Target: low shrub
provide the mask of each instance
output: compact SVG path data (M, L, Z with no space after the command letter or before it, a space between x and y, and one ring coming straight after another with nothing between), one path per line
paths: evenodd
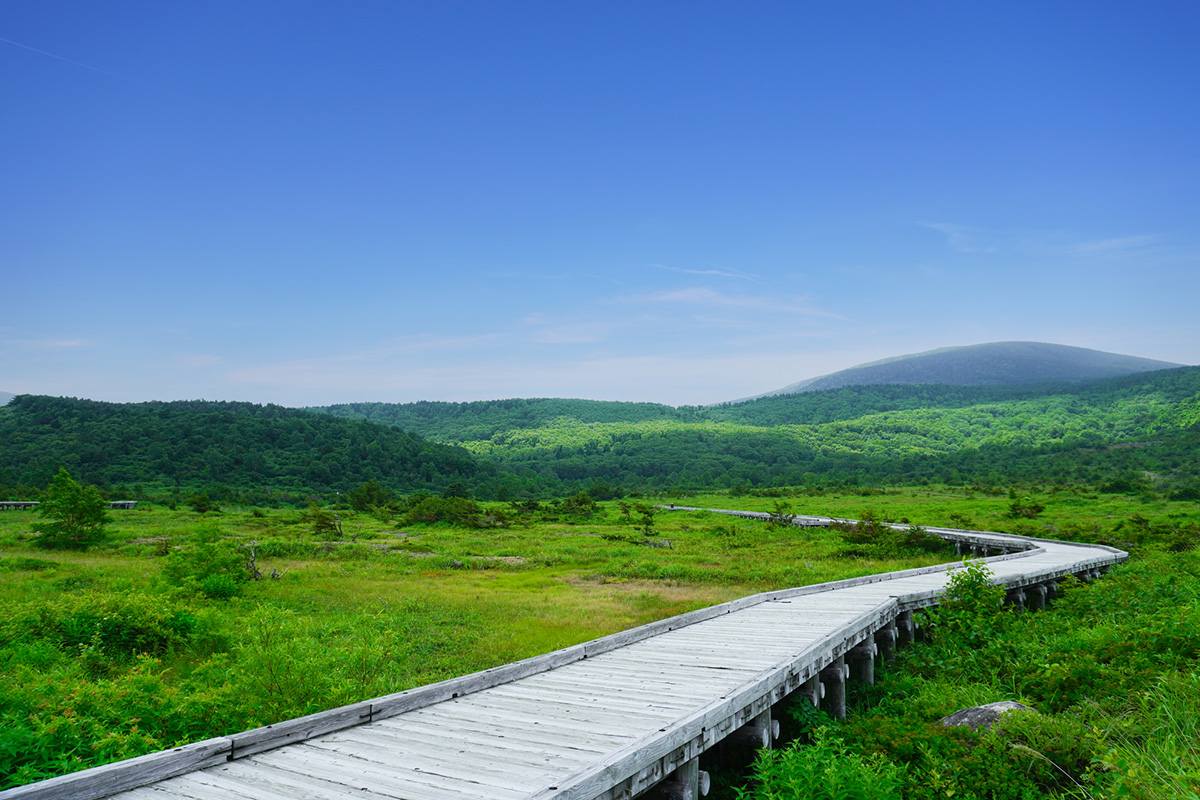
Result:
M901 800L903 769L875 754L865 755L853 752L829 728L816 731L811 744L797 744L777 750L767 749L760 750L753 766L753 783L748 787L737 790L736 797L740 800Z
M134 592L118 594L114 593L82 592L62 596L50 601L12 608L0 620L0 629L6 639L49 642L63 649L93 648L107 657L126 657L141 654L159 655L175 647L187 644L197 629L197 618L186 608L166 601L161 597Z
M475 528L503 527L508 522L499 510L486 510L477 503L467 498L459 497L441 497L432 495L414 496L410 506L405 511L401 524L425 523L430 524L443 523Z
M999 632L1003 620L1005 589L991 582L992 573L983 563L967 560L962 567L951 572L945 592L938 605L925 612L925 618L929 624L932 638L945 642L951 641L961 649L969 650L989 640Z
M927 553L950 552L950 546L945 539L929 534L925 529L911 524L907 528L897 529L879 520L873 512L864 512L857 523L831 526L840 531L843 539L852 546L843 550L843 555L876 558L898 558Z
M195 535L189 548L171 551L163 568L163 575L172 584L194 591L198 591L213 599L227 599L239 593L242 583L250 578L246 567L245 556L235 545L222 539L217 531L209 529Z

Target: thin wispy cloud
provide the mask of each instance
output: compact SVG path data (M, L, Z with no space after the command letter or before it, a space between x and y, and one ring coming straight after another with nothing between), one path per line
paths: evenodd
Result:
M657 264L653 265L658 269L679 274L692 275L704 277L712 277L737 280L752 281L756 282L760 280L760 276L750 273L731 270L712 268L683 268Z
M223 362L223 358L217 355L211 354L189 354L178 357L177 361L183 366L197 368L201 368L217 366Z
M722 292L706 287L685 287L674 289L650 292L632 296L628 300L635 303L769 311L794 314L799 316L820 317L835 319L843 319L840 314L812 307L807 298Z
M38 338L36 339L8 339L3 343L12 347L33 350L70 350L89 347L93 344L89 340L78 338Z
M1069 252L1075 255L1108 255L1128 252L1142 249L1161 243L1161 237L1154 234L1141 234L1080 242L1070 247Z
M267 383L287 377L300 382L321 375L335 376L344 373L357 373L361 370L405 370L418 361L421 355L430 352L472 351L494 343L499 335L489 333L476 335L454 336L442 336L423 334L401 337L370 347L350 351L234 368L225 373L225 378L235 384L248 383Z
M90 71L111 77L117 77L115 74L95 66L82 62L39 48L10 39L4 37L0 37L0 43L5 44Z
M941 234L944 238L946 245L956 252L967 254L981 254L992 253L996 251L995 246L981 242L985 232L978 228L953 223L931 222L918 222L919 226Z

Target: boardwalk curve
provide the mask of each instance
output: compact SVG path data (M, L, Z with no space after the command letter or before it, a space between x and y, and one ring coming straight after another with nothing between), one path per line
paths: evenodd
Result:
M937 603L955 563L757 594L652 623L530 659L234 735L217 738L0 792L1 800L97 800L297 800L621 800L663 783L679 797L695 797L703 782L696 757L731 735L769 744L774 735L771 707L796 691L844 714L844 686L850 675L871 681L876 657L914 636L912 611ZM1065 575L1093 578L1128 554L1107 546L935 527L926 530L986 557L995 582L1007 586L1011 600L1040 607ZM706 511L762 519L765 513L669 506L679 511ZM792 524L818 526L851 521L798 515Z

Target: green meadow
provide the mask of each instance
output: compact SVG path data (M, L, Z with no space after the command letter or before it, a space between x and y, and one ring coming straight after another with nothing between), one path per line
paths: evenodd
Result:
M852 516L998 529L1149 547L1200 519L1196 503L1063 490L1020 500L1043 506L1035 518L1013 519L1008 495L925 487L821 494L772 489L771 496L692 495L605 502L581 508L562 503L482 504L484 515L469 525L413 521L410 516L331 509L340 533L321 530L312 509L231 507L206 513L153 506L112 513L105 542L85 552L46 551L32 545L32 512L0 513L0 726L0 773L4 785L13 785L190 741L227 733L509 662L691 609L760 591L952 560L949 547L907 549L896 542L850 543L836 530L785 527L697 512L659 512L646 519L644 503L670 503Z
M586 516L557 520L535 518L484 529L425 523L398 525L369 514L340 510L343 533L336 541L316 533L305 510L232 508L208 513L147 507L113 514L107 542L86 552L44 551L31 546L32 512L0 514L0 671L4 675L0 695L0 776L10 785L271 722L513 661L755 591L945 561L950 552L847 552L837 532L774 528L760 523L696 514L658 514L648 537L637 520L608 502ZM238 575L232 591L204 581L206 573ZM241 580L252 552L261 580Z

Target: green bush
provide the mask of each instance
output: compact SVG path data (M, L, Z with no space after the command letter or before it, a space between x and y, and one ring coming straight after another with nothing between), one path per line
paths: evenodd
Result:
M1003 617L1005 589L991 582L992 572L983 564L976 561L965 561L963 567L951 572L946 589L937 606L927 611L926 616L935 640L952 641L958 649L969 650L987 641L998 633Z
M172 584L195 591L199 591L212 598L227 598L240 591L240 585L249 578L244 555L234 544L223 541L217 531L210 529L196 534L190 547L172 551L163 566L163 575Z
M461 497L442 497L431 495L418 495L413 500L402 520L402 524L428 523L444 523L476 528L501 527L507 523L500 511L486 510L477 503L469 499Z
M210 599L227 600L239 594L241 590L241 585L237 580L226 574L210 574L200 580L200 589L203 594Z
M924 529L913 524L903 529L896 529L880 520L874 512L865 511L858 522L851 524L836 524L832 527L840 531L843 539L853 546L844 551L844 555L861 557L888 558L905 557L924 553L951 552L946 540L930 534Z
M395 494L375 480L368 480L347 494L347 500L352 509L361 512L369 512L376 509L385 508L395 501Z
M561 501L560 509L564 515L575 517L590 517L598 510L597 502L589 492L581 491Z
M109 657L124 657L139 654L159 655L177 646L187 644L197 629L197 618L184 607L167 602L160 597L135 592L119 594L112 593L84 592L77 594L64 595L51 601L16 607L6 612L0 620L4 640L49 642L60 648L71 650L91 648Z
M903 769L876 755L863 755L852 752L840 738L826 728L815 732L813 743L806 745L797 744L778 750L764 749L759 751L753 769L753 783L749 787L736 790L738 800L900 800Z

